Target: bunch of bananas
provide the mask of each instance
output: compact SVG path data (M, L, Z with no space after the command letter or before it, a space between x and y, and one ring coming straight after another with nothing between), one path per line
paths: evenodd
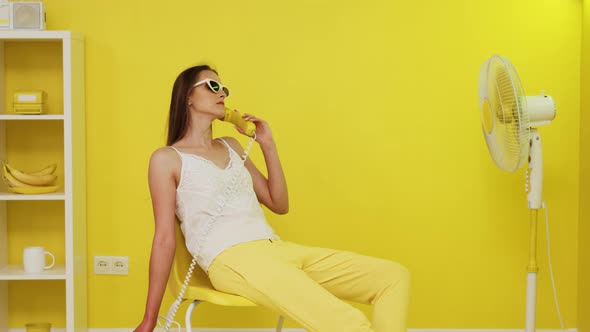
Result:
M7 185L9 191L21 194L39 194L55 192L58 187L55 183L57 177L54 173L56 169L57 165L53 164L47 166L39 171L28 173L19 170L10 165L6 161L2 161L2 178Z

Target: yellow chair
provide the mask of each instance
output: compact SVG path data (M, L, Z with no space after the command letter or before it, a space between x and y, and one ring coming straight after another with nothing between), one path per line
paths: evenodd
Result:
M183 296L182 302L188 300L192 301L187 310L185 316L186 332L192 332L191 317L193 311L198 304L205 302L226 306L256 306L256 304L243 297L218 291L214 288L205 272L196 264L189 284ZM176 245L176 249L171 272L168 282L168 288L175 297L179 294L184 282L186 274L193 258L186 248L185 241L177 220L175 227ZM282 331L282 327L284 318L280 315L276 330L278 332Z

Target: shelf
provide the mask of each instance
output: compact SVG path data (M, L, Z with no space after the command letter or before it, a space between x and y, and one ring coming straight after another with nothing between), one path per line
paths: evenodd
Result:
M4 105L0 105L0 160L9 159L24 164L42 164L41 160L61 162L57 192L35 195L13 194L2 181L0 172L0 332L6 330L9 317L14 325L24 325L29 312L34 319L37 310L11 294L32 295L41 300L57 298L61 304L42 313L48 318L65 316L65 328L59 330L70 332L87 329L87 273L86 180L86 140L84 40L83 35L69 31L28 30L0 30L0 84L3 88ZM51 246L59 248L60 265L36 274L25 273L21 261L8 254L22 252L22 248L33 243L45 244L45 237ZM11 101L14 92L21 90L38 90L42 88L50 98L43 114L21 114L14 112ZM43 219L51 222L38 227Z
M0 201L20 201L43 200L65 200L65 195L63 191L59 192L61 191L46 194L30 195L20 194L3 191L0 190Z
M28 115L6 114L0 114L0 120L64 120L64 115L55 114L33 115Z
M66 278L65 267L62 265L57 265L50 269L38 274L25 273L23 267L19 265L8 265L0 268L0 280L65 280Z
M70 31L60 31L38 30L34 31L18 30L7 30L5 31L0 31L0 40L16 40L20 41L49 40L76 39L80 40L84 38L79 35Z

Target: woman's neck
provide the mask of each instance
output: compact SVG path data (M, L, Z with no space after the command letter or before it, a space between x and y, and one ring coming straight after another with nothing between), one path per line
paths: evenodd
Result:
M212 123L215 119L210 114L204 113L199 113L191 112L190 124L183 138L177 142L181 145L188 147L210 149L213 145Z
M188 129L186 135L181 139L179 143L183 145L195 147L209 148L213 145L212 130L210 125L208 128L202 129L191 127Z

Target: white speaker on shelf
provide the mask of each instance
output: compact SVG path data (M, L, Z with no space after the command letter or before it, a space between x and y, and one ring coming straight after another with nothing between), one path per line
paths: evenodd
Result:
M0 30L44 30L46 26L46 14L43 2L33 1L24 1L10 2L0 1Z
M13 16L12 25L12 29L32 29L41 30L45 29L46 15L44 5L42 2L13 2L12 5L13 10L12 11Z

